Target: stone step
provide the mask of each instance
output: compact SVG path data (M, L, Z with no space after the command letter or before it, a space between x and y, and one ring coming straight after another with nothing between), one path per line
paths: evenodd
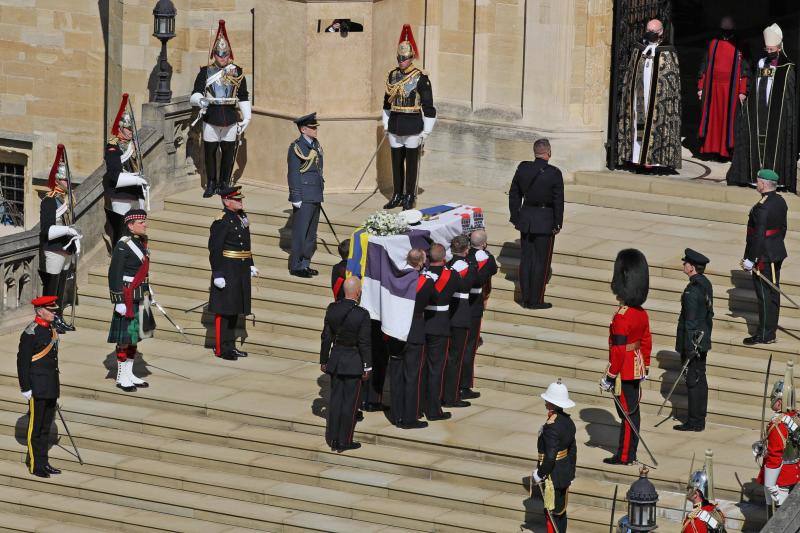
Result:
M54 519L37 516L36 517L19 513L15 513L8 511L0 512L0 530L7 532L26 532L49 533L73 533L96 532L105 531L102 529L88 526L84 524L77 525Z

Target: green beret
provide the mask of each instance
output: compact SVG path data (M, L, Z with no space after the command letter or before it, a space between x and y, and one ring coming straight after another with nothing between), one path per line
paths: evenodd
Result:
M775 182L779 181L779 177L777 173L773 170L769 169L762 169L758 171L757 176L758 178L766 180Z

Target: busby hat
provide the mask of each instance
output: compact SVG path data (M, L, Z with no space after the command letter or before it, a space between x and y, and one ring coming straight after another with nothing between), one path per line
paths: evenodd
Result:
M120 128L133 129L133 118L128 105L129 103L129 97L128 93L123 93L118 111L111 128L111 135L118 136Z
M765 46L782 46L783 34L782 30L778 24L774 23L763 30L763 37Z
M210 55L211 58L215 55L222 57L229 56L233 62L234 56L226 30L225 21L221 18L218 23L218 27Z
M58 144L54 161L51 168L48 179L48 186L51 191L57 187L57 180L67 180L67 172L65 156L65 148L63 144Z
M142 209L131 209L127 211L124 217L124 223L128 223L137 220L147 220L147 212Z
M760 169L757 174L757 178L769 181L778 182L780 178L778 174L774 170L770 169Z
M401 33L398 43L397 52L397 57L398 63L407 60L419 57L419 53L410 24L404 24Z
M633 307L641 306L646 301L649 290L649 273L647 261L643 253L636 249L623 249L618 254L615 261L611 287L613 294L625 305Z
M53 295L47 295L38 297L32 300L31 303L35 308L44 308L49 310L54 311L59 309L57 302L58 297Z
M695 266L704 266L708 264L710 260L704 255L690 248L686 248L684 254L682 261L686 263L689 263Z
M312 113L302 116L294 120L295 123L299 129L303 127L318 127L318 122L316 116L316 112L312 112Z
M245 198L241 191L241 186L227 186L220 189L219 193L222 199L235 199L237 200Z

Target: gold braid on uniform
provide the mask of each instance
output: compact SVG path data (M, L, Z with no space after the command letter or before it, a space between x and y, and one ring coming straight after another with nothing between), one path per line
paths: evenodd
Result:
M386 93L388 96L388 101L393 104L400 94L406 99L408 95L405 90L405 86L413 77L421 75L423 72L415 67L401 79L394 83L389 83L389 78L387 75L386 88ZM419 95L417 92L416 96L417 104L419 103Z
M304 156L297 143L295 142L293 145L294 154L303 161L300 167L299 171L301 174L307 172L310 168L316 161L318 157L318 152L312 148L307 156Z

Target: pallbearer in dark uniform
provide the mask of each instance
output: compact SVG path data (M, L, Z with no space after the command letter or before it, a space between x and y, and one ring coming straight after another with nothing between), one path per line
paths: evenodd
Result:
M52 323L58 309L55 296L43 296L32 300L36 315L33 321L25 329L20 337L17 359L18 378L21 392L29 405L29 417L27 433L27 449L26 464L33 475L46 478L54 474L60 474L60 470L49 465L48 444L50 431L56 412L56 403L60 393L58 362L58 334Z
M760 278L753 270L755 269L775 285L780 287L780 275L782 264L787 255L784 241L787 230L787 214L788 208L785 200L776 190L779 177L773 170L763 169L757 173L757 190L763 197L751 208L748 219L746 245L742 267L752 274L758 305L759 324L755 334L743 340L746 345L775 342L780 308L780 294Z
M520 233L521 253L519 272L519 280L522 306L529 309L547 309L553 305L544 301L545 288L549 278L555 237L561 229L563 223L564 203L564 193L563 178L560 170L548 163L552 153L548 139L539 139L534 144L535 162L523 161L518 167L513 179L509 193L510 220Z
M350 277L344 283L345 299L329 304L326 312L321 339L320 363L322 372L330 374L331 388L326 429L326 441L332 450L339 452L359 448L360 444L352 440L358 414L357 410L362 384L368 377L371 370L371 338L369 313L358 305L361 289L360 280L356 277Z
M233 63L234 56L227 34L224 20L219 20L218 30L209 57L214 60L207 66L201 67L195 81L190 101L192 106L199 107L203 123L203 139L206 174L206 186L203 196L210 197L221 188L229 185L230 179L235 162L236 146L251 120L251 106L243 69ZM221 151L221 159L216 156Z
M126 92L122 97L118 112L111 127L111 135L106 144L104 156L106 169L103 179L105 206L108 223L110 228L111 249L125 232L124 216L132 209L145 209L146 204L145 200L149 190L149 184L142 174L140 166L140 155L136 151L136 144L133 139L134 118L129 103L129 97Z
M414 429L427 427L428 423L418 419L422 397L421 380L425 357L425 326L424 311L431 301L433 290L433 281L423 274L419 276L416 291L415 303L410 330L406 340L393 354L389 366L393 423L398 427L404 429ZM420 249L411 249L408 254L406 261L411 268L420 271L426 262L426 253ZM401 343L394 340L393 346Z
M636 431L640 432L640 412L639 405L641 381L645 380L649 372L652 339L649 326L649 318L647 312L641 307L646 300L649 290L649 272L646 257L637 249L626 249L619 252L615 261L611 288L619 303L619 307L612 320L609 337L609 364L600 384L602 389L613 393L635 426ZM608 464L630 464L635 461L638 444L638 438L618 406L617 411L621 421L618 449L612 457L603 460Z
M340 262L333 266L331 274L331 287L333 292L334 300L338 301L344 298L344 282L347 277L347 259L349 255L350 239L344 239L338 246L338 251L341 258Z
M451 413L442 411L442 398L444 386L444 373L450 335L450 306L453 295L461 286L461 277L445 265L446 251L443 245L436 243L429 249L429 265L425 275L433 281L433 293L429 302L424 311L426 340L425 341L425 367L423 371L423 409L428 421L450 419Z
M80 250L80 241L82 237L77 227L72 225L70 203L74 201L67 174L69 170L66 165L65 146L60 144L57 149L56 156L49 175L48 184L50 190L42 200L40 208L40 259L40 276L42 280L42 296L57 296L57 308L64 309L64 294L67 278ZM74 326L69 326L63 319L58 310L52 323L60 333L75 330Z
M211 225L208 246L212 276L208 310L215 315L214 322L214 352L216 356L228 360L235 360L239 357L247 357L247 352L235 348L236 328L240 315L249 315L251 311L251 277L257 276L259 272L253 261L248 217L243 209L243 195L240 187L225 187L220 190L224 210Z
M117 368L116 386L127 392L135 392L138 387L144 388L149 385L133 373L134 362L137 352L138 342L143 339L152 337L155 329L155 321L150 307L151 303L149 276L150 253L147 245L146 222L147 213L143 210L133 209L127 213L124 219L126 231L114 247L108 273L108 280L111 302L114 306L107 342L116 344Z
M433 103L431 83L426 72L413 65L413 60L420 56L409 24L405 24L402 30L397 50L397 67L389 71L386 82L386 90L383 103L383 127L391 148L393 183L393 195L384 208L389 209L402 205L405 210L412 209L416 199L419 160L425 140L432 132L436 119L436 110Z
M547 532L567 533L567 492L575 477L577 458L577 448L575 439L576 427L570 416L563 410L574 407L575 403L569 398L567 387L559 380L550 384L545 392L540 395L544 400L548 413L546 422L540 429L537 442L538 456L537 468L532 474L532 482L539 486L543 494Z
M705 427L708 390L706 375L706 359L711 346L711 337L714 313L713 308L713 287L704 272L709 260L705 255L686 247L683 259L683 271L689 278L689 283L681 296L681 311L677 327L675 349L681 356L681 364L684 365L689 360L687 368L686 381L688 401L688 421L673 428L680 431L702 431ZM703 332L699 343L695 346L696 338Z
M471 246L467 256L468 262L475 266L476 274L469 296L471 323L462 369L461 377L460 398L465 399L478 398L480 393L472 391L474 384L474 370L476 353L479 345L482 320L485 304L491 291L491 280L498 270L495 258L487 249L487 238L486 231L482 229L472 231L470 235L470 242Z
M446 265L453 271L453 276L459 281L458 288L453 294L450 304L450 339L445 367L442 405L446 407L468 407L470 403L460 398L461 378L462 369L470 328L472 322L469 301L469 291L473 287L477 274L475 265L469 263L467 256L469 248L469 238L463 234L454 238L451 243L452 260Z
M312 257L316 249L317 232L324 189L323 166L323 150L317 138L318 123L315 112L298 118L295 122L301 134L297 139L290 144L287 157L288 172L289 200L293 208L291 254L289 260L290 275L307 278L317 275L318 271L310 267Z

